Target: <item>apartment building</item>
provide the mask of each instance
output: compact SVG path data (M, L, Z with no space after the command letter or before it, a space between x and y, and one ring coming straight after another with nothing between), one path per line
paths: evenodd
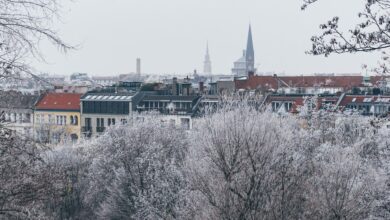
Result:
M137 106L137 111L141 113L144 112L158 112L161 116L161 120L172 125L186 129L192 129L192 120L196 113L198 109L201 100L201 96L189 95L185 96L171 95L159 95L145 94L142 98Z
M80 111L80 100L81 94L63 93L47 93L42 96L35 106L34 111L34 131L36 140L45 143L57 144L70 141L75 142L80 138L80 120L81 116Z
M107 127L113 126L119 124L127 124L129 117L131 117L136 108L138 101L142 98L142 94L138 92L124 92L120 93L110 92L103 92L93 91L95 92L90 92L81 97L81 130L82 134L86 137L96 136L105 131Z
M26 137L33 137L33 120L34 122L33 114L33 110L34 106L39 99L39 95L28 94L24 94L20 92L16 91L0 91L0 123L7 128L13 130L22 135Z

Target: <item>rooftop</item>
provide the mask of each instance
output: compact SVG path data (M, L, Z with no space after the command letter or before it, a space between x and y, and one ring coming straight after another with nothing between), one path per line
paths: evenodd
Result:
M81 100L86 101L98 101L96 100L103 101L131 101L135 94L136 93L88 93L82 97Z
M71 93L47 93L39 100L35 107L36 110L52 110L79 111L80 109L80 100L81 94Z
M164 95L145 95L142 100L143 101L185 101L190 102L195 101L200 96L182 96Z
M0 91L0 108L4 108L23 109L32 109L39 98L39 95L24 94L20 92L16 91Z

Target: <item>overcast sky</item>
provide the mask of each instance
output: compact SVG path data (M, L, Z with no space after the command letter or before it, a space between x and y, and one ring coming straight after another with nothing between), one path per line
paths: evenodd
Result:
M299 10L303 0L135 0L75 0L65 5L62 22L54 25L65 41L75 45L80 45L78 50L64 54L60 53L53 47L43 42L42 48L47 59L46 63L34 62L36 69L45 72L68 75L74 72L84 72L94 75L113 75L134 72L137 57L142 58L142 71L148 73L190 73L195 69L202 70L207 40L209 44L213 73L230 73L234 61L240 57L245 47L249 23L252 24L256 61L259 72L271 72L291 74L330 73L360 73L362 64L376 65L379 54L336 55L329 58L313 57L304 53L310 48L310 37L320 31L318 25L336 15L341 16L341 23L347 27L357 21L357 12L363 7L362 0L323 0L304 11Z

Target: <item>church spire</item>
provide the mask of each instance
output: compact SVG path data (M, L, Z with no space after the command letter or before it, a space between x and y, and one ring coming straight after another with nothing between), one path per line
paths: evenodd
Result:
M207 41L206 52L204 64L204 74L211 74L212 72L211 61L209 53L209 48L208 43Z
M254 53L254 49L252 35L251 24L249 27L247 43L246 54L246 61L247 67L246 65L247 73L251 72L255 72L255 68L254 66L255 62Z

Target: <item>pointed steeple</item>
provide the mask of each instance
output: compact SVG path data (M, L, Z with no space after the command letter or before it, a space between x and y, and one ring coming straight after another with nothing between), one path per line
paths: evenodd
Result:
M209 48L208 43L207 41L206 52L204 64L204 74L211 74L212 72L211 62L209 52Z
M251 24L249 27L247 43L246 54L246 55L247 73L251 72L255 72L255 68L254 66L255 62L255 58L253 42L252 35Z

